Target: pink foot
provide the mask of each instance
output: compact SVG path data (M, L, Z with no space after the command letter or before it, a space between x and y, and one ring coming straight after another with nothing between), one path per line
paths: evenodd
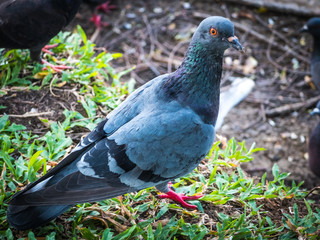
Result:
M100 29L101 27L105 27L110 25L110 24L106 22L102 22L101 19L101 15L93 14L91 18L90 17L90 21L94 23L96 27Z
M178 194L173 191L172 192L171 188L168 193L164 194L161 194L157 196L161 198L166 198L174 200L174 201L179 203L184 207L193 209L197 209L197 207L196 205L192 205L185 202L185 200L196 200L204 196L204 195L186 196L183 194ZM169 187L170 188L170 185Z
M116 9L116 6L114 5L110 5L110 1L106 1L106 2L96 7L97 10L101 10L103 11L107 14L109 14L111 10Z
M69 66L63 65L54 65L50 63L43 59L41 59L42 64L48 65L42 68L44 69L42 70L46 70L47 68L47 66L48 66L55 71L61 73L59 72L63 72L61 70L71 69L74 68Z
M58 46L59 45L57 42L56 44L48 45L44 46L42 49L42 51L48 54L52 55L54 54L50 51L48 50L51 49L52 49Z

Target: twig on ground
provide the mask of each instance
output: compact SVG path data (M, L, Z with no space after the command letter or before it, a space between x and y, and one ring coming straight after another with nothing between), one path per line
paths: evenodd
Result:
M287 104L279 107L267 110L266 111L266 116L268 117L272 117L289 113L303 108L309 108L314 105L320 100L320 96L316 96L305 101L291 104Z
M305 199L309 197L315 190L320 190L320 186L319 186L312 188L305 197Z
M53 83L57 78L56 74L50 82L49 89L49 90L51 94L55 97L61 97L58 95L54 94L52 90L52 85Z
M10 99L10 103L25 104L35 105L37 104L31 101L20 100L18 99L19 100L14 100ZM8 102L8 99L1 99L0 97L0 103L5 102L3 103Z
M100 27L97 27L96 29L90 38L91 43L92 42L95 42L99 35L101 30L100 31Z
M10 114L6 114L10 117L21 118L36 117L44 115L51 115L55 113L52 111L49 112L45 112L33 113L27 113L20 115ZM0 115L0 117L4 116L5 115Z

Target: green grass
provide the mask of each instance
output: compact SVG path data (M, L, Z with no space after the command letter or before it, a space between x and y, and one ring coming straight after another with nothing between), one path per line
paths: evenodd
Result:
M189 202L198 206L199 211L190 211L170 201L158 199L156 188L151 188L95 203L78 204L56 220L45 226L34 230L20 232L10 228L6 220L7 205L12 195L47 172L54 164L60 161L76 142L71 139L71 132L76 128L84 128L91 131L101 119L97 113L100 107L107 112L116 107L133 89L133 81L122 83L120 78L130 70L119 73L109 64L112 60L122 56L97 50L92 42L88 41L80 26L75 33L61 33L50 42L60 44L54 51L54 56L45 56L50 62L63 64L73 67L58 74L50 69L44 70L40 64L30 65L28 51L12 50L0 57L0 81L3 96L13 86L25 86L35 90L43 88L58 88L62 85L76 87L83 110L82 114L76 111L64 110L65 121L57 122L47 119L41 119L49 127L41 134L36 134L32 131L27 131L25 126L11 122L7 115L0 117L0 187L0 238L5 239L25 238L34 239L41 237L48 239L191 239L296 239L319 239L320 211L311 201L304 200L306 192L300 188L302 183L292 182L290 187L284 182L290 173L281 173L275 164L272 169L273 178L268 180L265 173L261 179L248 177L241 167L241 163L252 161L255 152L265 150L254 145L247 148L245 143L230 139L223 148L220 142L215 143L207 157L193 172L186 176L176 180L173 186L178 193L182 192L190 195L202 193L206 195L199 200ZM286 203L290 206L276 216L270 213L269 205L276 206L278 202ZM298 211L305 208L304 215Z
M121 97L133 91L135 81L131 80L124 83L120 82L120 78L133 69L129 69L118 73L109 63L113 60L122 57L122 53L110 53L96 48L94 44L88 40L85 34L79 25L76 33L64 32L60 32L56 37L51 40L50 44L59 44L57 47L52 49L54 56L48 54L44 54L43 58L55 65L65 65L71 68L60 72L56 72L49 67L43 70L43 64L37 63L31 64L28 50L12 50L8 51L2 56L3 49L0 49L0 88L15 86L26 86L33 90L37 90L45 86L58 87L64 84L74 85L78 86L79 94L89 97L95 102L112 109L116 107L121 101Z

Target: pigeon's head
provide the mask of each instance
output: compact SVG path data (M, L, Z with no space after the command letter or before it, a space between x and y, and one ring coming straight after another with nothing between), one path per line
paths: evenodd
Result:
M314 17L316 18L311 18L307 23L307 24L303 26L300 30L300 32L307 32L314 36L320 37L320 17Z
M316 115L320 116L320 100L317 104L316 109L315 107L311 113L309 113L313 116Z
M217 51L221 50L223 53L227 48L231 47L239 51L243 51L242 45L239 43L238 39L234 34L234 26L231 21L223 17L217 16L213 16L205 19L201 22L194 35L192 39L192 43L200 43L202 47L206 48L206 50L211 51Z

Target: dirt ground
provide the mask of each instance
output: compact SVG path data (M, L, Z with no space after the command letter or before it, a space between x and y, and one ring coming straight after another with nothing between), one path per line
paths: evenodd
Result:
M307 143L309 134L319 120L308 115L316 103L308 104L298 109L290 109L293 103L304 103L309 99L317 97L317 93L308 82L309 76L309 59L312 40L310 36L297 32L309 18L294 14L275 12L234 3L225 3L218 1L189 1L165 0L161 1L139 0L135 1L123 0L111 1L117 7L107 14L99 12L103 20L109 24L97 30L89 20L92 12L87 6L83 5L73 22L67 27L68 31L78 24L83 27L89 37L100 47L104 47L111 52L120 52L124 54L122 59L113 62L115 69L122 70L135 65L135 69L123 79L135 78L138 86L144 83L158 75L173 71L178 67L185 53L190 37L201 20L210 15L220 15L230 18L235 24L236 34L245 48L246 53L242 54L232 50L226 52L226 58L222 86L227 87L232 81L233 77L248 77L254 79L255 87L248 97L231 111L226 118L223 126L217 133L228 138L234 137L239 141L245 140L248 147L255 142L257 147L265 147L266 151L256 153L254 161L243 165L250 174L260 176L267 170L270 176L272 164L277 163L282 171L291 173L289 178L297 182L304 181L305 187L310 189L320 183L319 179L309 170L307 158ZM54 110L61 113L64 108L71 109L77 107L72 102L72 96L57 97L48 95L46 90L37 94L29 93L11 94L11 114L22 114L27 110L17 107L22 103L32 103L23 106L31 108L34 104L42 111ZM31 119L28 123L29 127L42 127L40 121ZM273 114L269 112L282 106L289 106L289 112L280 111ZM64 115L58 114L56 119L60 121Z

